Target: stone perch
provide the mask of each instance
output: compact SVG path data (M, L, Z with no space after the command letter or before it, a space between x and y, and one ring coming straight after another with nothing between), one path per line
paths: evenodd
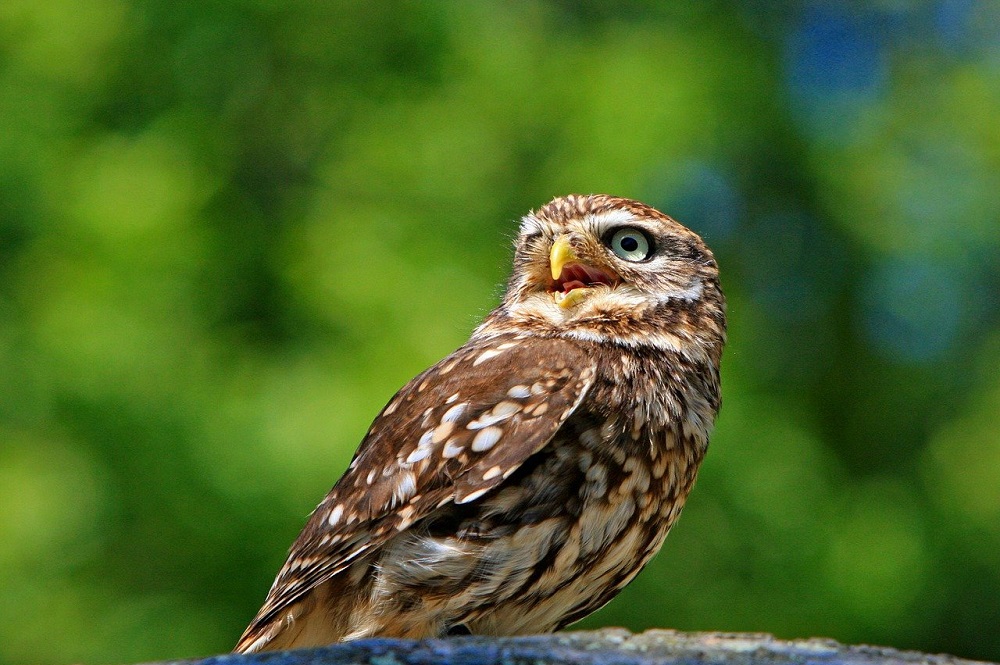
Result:
M160 665L609 665L982 665L981 661L972 661L945 655L932 655L871 646L848 646L826 639L782 641L766 634L686 633L669 630L651 630L641 634L633 634L622 629L606 629L592 632L569 632L550 635L507 638L467 637L421 640L370 639L319 648L245 655L222 655L199 660L169 661Z

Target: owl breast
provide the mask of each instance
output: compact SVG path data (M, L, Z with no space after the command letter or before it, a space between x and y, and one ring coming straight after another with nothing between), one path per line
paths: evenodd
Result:
M476 634L508 635L560 629L601 607L628 584L658 550L690 491L704 450L702 437L685 436L685 425L671 417L691 413L689 405L675 403L668 367L651 373L666 380L647 380L658 359L642 358L644 379L616 364L636 365L637 359L622 355L609 365L608 376L599 376L591 393L542 451L528 459L499 490L477 502L450 506L391 542L382 555L371 596L379 614L410 618L412 625L403 620L401 634L445 634L460 627Z

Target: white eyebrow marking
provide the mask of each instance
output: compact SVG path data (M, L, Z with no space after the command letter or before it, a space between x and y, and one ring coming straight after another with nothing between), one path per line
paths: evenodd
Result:
M523 217L519 228L519 235L528 235L543 231L540 223L533 215L528 215Z
M584 220L586 224L594 226L598 230L603 231L610 227L622 224L636 224L636 218L634 214L624 209L614 209L599 213L592 213L585 216Z

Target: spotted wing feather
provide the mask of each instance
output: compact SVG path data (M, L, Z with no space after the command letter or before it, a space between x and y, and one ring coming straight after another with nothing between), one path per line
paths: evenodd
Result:
M418 376L400 390L377 417L347 471L313 513L273 585L262 609L243 635L236 649L259 642L287 612L313 589L346 569L352 562L447 503L472 501L493 489L550 440L587 393L594 378L594 361L573 343L556 339L501 337L468 344Z

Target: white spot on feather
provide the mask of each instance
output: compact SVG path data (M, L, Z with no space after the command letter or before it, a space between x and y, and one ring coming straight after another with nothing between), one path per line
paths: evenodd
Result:
M431 439L431 442L435 444L439 443L447 438L451 434L455 427L454 422L446 421L436 427L433 431Z
M333 508L328 518L328 524L335 527L342 517L344 512L344 508L343 504L339 504Z
M486 487L475 491L463 497L458 498L454 503L462 504L476 500L482 496L492 488Z
M413 451L412 451L405 461L408 464L413 464L422 460L429 456L431 452L431 448L426 446L419 446Z
M515 385L508 390L507 393L508 396L517 399L523 399L529 397L531 394L529 387L524 385Z
M473 366L477 366L482 363L499 355L503 352L495 349L491 349L485 351L478 356L473 363Z
M482 476L483 480L490 480L500 475L502 471L500 466L497 465L492 467L488 470Z
M494 425L507 419L521 411L521 406L514 402L505 400L495 405L491 411L470 422L466 426L467 429L474 430L482 429Z
M696 279L686 288L671 292L668 292L669 296L667 299L678 299L688 301L696 300L702 297L704 289L702 281L700 279Z
M442 456L447 459L456 457L464 450L464 446L458 438L459 437L450 438L445 445L442 452Z
M475 452L483 452L492 448L501 438L503 431L498 427L488 427L478 432L472 440L471 449Z
M399 502L404 502L412 497L416 490L416 480L415 475L411 472L405 472L398 478L394 494Z
M397 523L396 528L399 532L405 529L413 522L413 514L416 508L411 504L409 504L400 509L397 513L397 517L401 520Z
M457 404L448 409L442 417L442 422L453 422L457 421L468 406L468 402L462 402L464 403Z

